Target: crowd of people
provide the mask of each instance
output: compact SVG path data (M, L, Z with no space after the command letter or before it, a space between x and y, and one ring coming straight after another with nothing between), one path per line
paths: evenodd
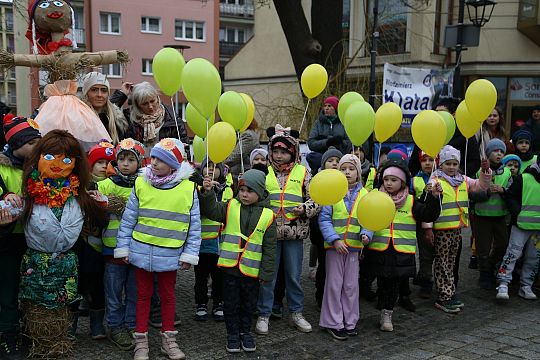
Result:
M112 95L106 77L95 72L85 75L81 94L88 105L96 112L111 135L112 142L102 141L86 153L64 131L42 137L30 118L5 116L3 128L7 144L0 156L0 185L2 192L0 264L3 280L0 290L0 351L5 359L22 358L20 333L27 330L21 325L20 304L37 299L46 306L64 303L71 311L71 325L64 335L74 340L80 315L88 312L92 340L109 339L122 351L133 351L135 360L149 359L148 325L161 328L161 352L173 360L186 358L178 343L175 285L178 271L194 269L195 279L193 299L195 320L225 322L227 352L256 352L256 335L269 334L271 318L282 318L284 297L292 325L303 334L314 329L303 313L305 299L301 280L305 241L311 240L310 275L315 281L315 300L321 312L317 325L339 341L358 335L359 296L378 301L381 331L393 332L392 314L396 304L415 312L409 281L419 286L419 296L433 299L434 307L448 313L459 313L465 305L456 295L463 227L473 227L471 267L479 269L479 285L502 301L509 299L509 286L518 262L521 266L519 296L529 300L537 299L532 287L538 276L540 227L540 160L533 152L538 135L540 108L535 108L531 122L506 139L500 110L494 109L477 136L466 141L458 131L435 159L416 148L410 157L405 147L383 148L376 168L367 158L368 147L353 147L336 113L339 98L328 97L308 139L310 170L301 164L298 132L277 124L267 130L268 149L260 147L255 123L248 131L246 148L219 164L205 158L199 165L190 161L187 133L182 122L177 124L171 109L160 102L158 91L148 83L126 84ZM379 232L363 228L356 216L360 200L370 191L380 191L390 196L397 210L392 224ZM309 197L311 176L324 169L337 169L345 175L349 188L344 198L332 206L321 206ZM437 108L454 113L455 103L443 100Z

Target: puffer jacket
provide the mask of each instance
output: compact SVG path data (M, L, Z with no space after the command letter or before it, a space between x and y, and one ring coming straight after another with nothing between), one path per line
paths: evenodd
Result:
M352 148L352 144L347 135L344 127L339 118L339 117L330 118L326 116L321 112L317 121L313 125L311 129L307 143L310 150L321 154L328 150L327 140L334 136L340 136L344 139L340 145L333 145L344 154L351 153Z
M259 270L259 279L263 281L271 281L274 277L275 268L276 242L276 227L274 222L266 231L263 238L261 267ZM247 237L254 231L264 208L269 208L268 192L265 192L265 198L257 203L250 206L241 205L240 212L240 231ZM200 200L202 214L212 220L226 224L228 203L217 202L214 190L201 193ZM233 268L219 267L224 273L239 277L245 276L239 271L238 265ZM241 245L245 246L245 242Z
M157 272L174 271L178 269L180 263L198 264L198 257L201 240L201 227L199 203L195 186L194 185L193 196L194 196L193 205L190 211L190 223L187 238L184 244L181 248L167 248L155 246L136 241L132 237L133 232L137 223L139 208L139 202L134 189L128 200L120 225L117 238L117 246L114 252L114 258L122 258L128 256L130 264L150 272ZM164 189L169 189L177 185L183 181L188 181L194 170L189 163L183 162L172 181L159 188Z

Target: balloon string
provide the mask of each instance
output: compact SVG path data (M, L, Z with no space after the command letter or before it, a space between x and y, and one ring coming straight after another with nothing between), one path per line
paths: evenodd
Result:
M467 138L466 141L465 153L464 166L464 176L467 177L467 160L468 146L468 142L469 138ZM469 199L467 196L467 208L469 208ZM466 179L463 180L466 181Z
M303 127L303 125L304 123L306 118L307 112L310 102L311 99L308 99L308 102L307 102L303 117L299 131L299 133L300 135Z
M242 145L242 141L240 133L240 131L237 131L238 136L238 140L240 153L240 159L241 169L242 175L244 172L244 164L243 160Z
M377 169L380 165L380 155L381 153L382 143L379 143L378 154L378 159L377 157L378 164Z
M170 97L171 105L171 106L173 110L173 116L175 121L178 137L179 140L181 140L180 137L179 125L178 124L177 115L172 96Z
M208 177L209 173L208 167L209 151L209 142L208 138L209 126L209 117L206 121L206 139L205 137L206 143L206 155L207 163L206 174Z

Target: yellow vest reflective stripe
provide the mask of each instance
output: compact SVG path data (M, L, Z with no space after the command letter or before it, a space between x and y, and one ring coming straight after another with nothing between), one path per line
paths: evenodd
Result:
M138 177L135 183L135 192L139 201L139 207L137 223L132 236L134 240L151 245L168 248L180 248L184 243L187 237L190 223L190 211L193 205L193 193L195 189L195 184L189 180L184 180L174 187L170 189L159 189L149 184L144 178Z
M412 211L414 203L414 198L412 195L408 195L407 200L401 208L397 210L393 221L389 228L375 232L371 241L368 246L369 249L380 251L385 251L389 246L391 240L394 248L397 252L414 254L416 251L416 222L413 216Z
M376 173L376 169L371 167L367 178L364 187L367 191L369 191L373 190Z
M521 210L517 218L517 224L520 229L529 230L540 230L540 185L531 174L526 173L522 175L523 182L522 195L522 203Z
M537 155L534 155L531 159L526 161L522 161L522 165L521 165L519 173L522 174L524 171L526 169L531 165L535 163L536 163L537 157Z
M109 212L109 222L107 228L103 230L102 237L102 241L105 246L112 248L116 247L117 239L117 235L121 219L121 216L117 216L117 215ZM127 201L132 191L132 188L120 186L116 184L109 178L104 180L97 183L97 187L100 192L104 195L108 196L113 195L123 198Z
M219 267L226 267L230 268L238 265L241 273L247 276L255 278L258 278L262 257L262 247L265 232L274 220L274 214L270 209L264 208L253 232L248 238L242 234L240 226L240 214L241 204L237 199L231 199L228 204L226 224L222 232L222 241L220 245L218 264ZM244 248L241 247L242 239L246 240Z
M343 200L332 206L332 222L334 229L339 236L340 234L340 240L344 240L347 245L352 248L363 248L363 244L360 238L361 225L359 224L357 216L357 208L359 200L369 192L365 188L361 188L357 195L350 212L347 209ZM324 247L328 249L333 247L324 240Z
M221 223L208 219L207 217L201 216L201 234L202 240L207 240L216 239L219 235L222 225ZM233 191L228 185L223 192L221 202L228 202L233 196Z
M299 217L292 212L292 209L303 203L303 193L302 189L306 174L307 171L305 167L297 163L292 169L288 176L284 187L281 189L272 166L269 166L269 171L266 180L266 187L269 193L270 205L276 216L277 216L281 213L289 220L293 220Z
M89 235L86 240L89 245L95 250L100 253L102 252L102 248L103 244L102 239L98 237Z
M491 193L488 201L480 202L476 203L474 207L474 213L480 216L504 216L509 213L501 196L497 193ZM508 167L504 167L504 172L501 174L492 176L492 180L494 184L502 186L504 188L506 188L511 177L511 172ZM476 176L479 177L479 171Z
M424 179L420 176L416 176L414 177L413 178L413 187L415 192L415 196L418 200L420 198L423 192L425 187L426 187L426 183Z
M468 224L468 208L469 204L468 199L468 187L466 181L464 180L461 185L457 188L452 187L446 180L440 179L440 182L443 189L442 209L439 218L434 223L433 229L442 230L458 228L462 225L466 227Z
M5 184L8 191L16 194L21 196L22 186L22 181L23 173L22 169L17 168L13 166L5 165L0 165L0 174ZM20 234L24 233L24 229L19 219L16 224L13 233Z

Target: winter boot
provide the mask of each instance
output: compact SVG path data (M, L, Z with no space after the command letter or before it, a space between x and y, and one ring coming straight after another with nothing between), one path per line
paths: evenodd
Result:
M107 338L105 329L103 325L103 319L105 314L105 310L103 309L101 310L89 310L90 324L91 335L92 339L97 340L103 339Z
M135 332L134 334L135 344L134 355L133 360L149 360L148 332L143 333L139 333Z
M162 340L161 352L166 355L172 360L178 360L185 359L185 354L180 350L178 345L176 341L176 336L178 333L178 331L166 331L162 333L161 332Z
M393 330L392 318L393 310L388 310L384 309L381 311L380 324L380 329L381 331L392 332Z

